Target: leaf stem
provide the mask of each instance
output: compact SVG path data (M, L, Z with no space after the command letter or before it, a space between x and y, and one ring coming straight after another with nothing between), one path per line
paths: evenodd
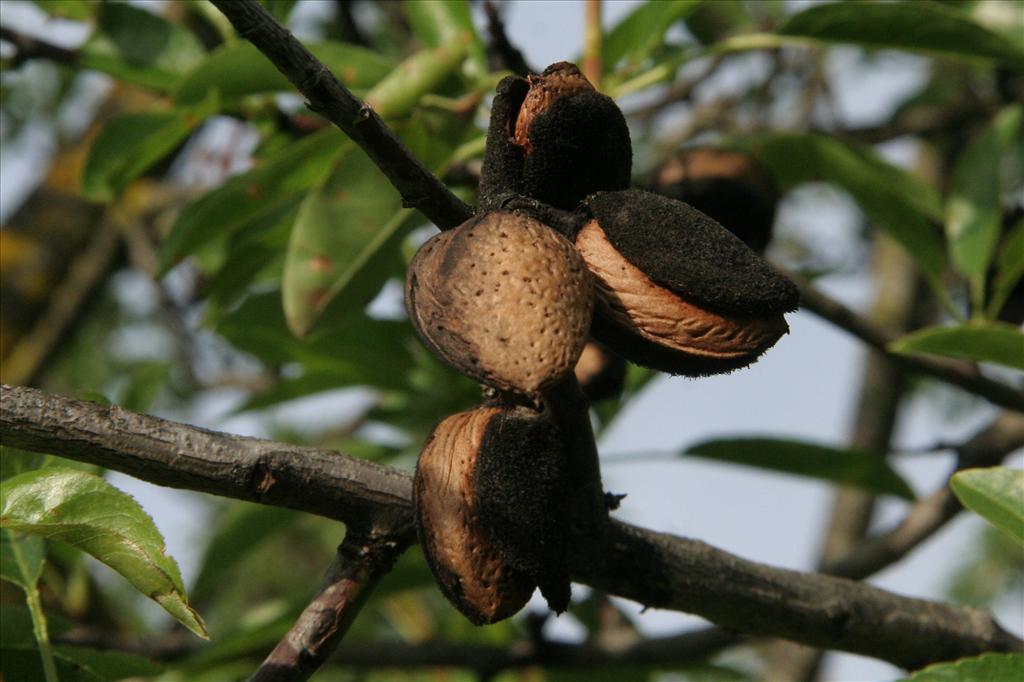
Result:
M30 586L24 585L26 604L30 612L34 635L37 641L43 669L46 682L60 682L57 673L45 615L43 611L38 590L35 583ZM20 547L17 542L11 542L9 547L22 575L29 575L31 571L26 564Z

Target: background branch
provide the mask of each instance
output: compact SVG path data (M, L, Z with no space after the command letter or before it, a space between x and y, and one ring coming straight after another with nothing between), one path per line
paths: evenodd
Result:
M240 35L257 47L292 84L307 98L309 108L329 120L359 145L400 193L404 206L417 209L442 230L459 225L472 215L473 209L456 196L413 155L388 127L374 110L355 96L285 28L278 23L256 0L212 0L213 4L229 19Z
M397 539L388 534L368 533L357 527L350 526L325 577L323 585L317 595L303 611L295 623L251 677L249 682L296 682L307 680L336 648L380 579L390 570L398 556L407 548L409 538Z
M984 652L1022 650L1024 642L1004 630L984 611L907 598L841 578L774 568L748 561L700 542L611 521L606 539L571 557L571 575L583 583L649 606L690 612L742 633L782 637L814 646L838 649L882 659L909 668ZM410 474L335 453L213 432L107 406L60 397L30 388L2 386L0 390L0 431L4 444L105 466L155 483L298 509L370 528L397 529L402 538L411 540Z
M888 345L896 340L896 336L813 287L806 279L794 273L783 273L795 282L800 290L801 306L851 334L904 368L934 377L960 387L1001 407L1024 412L1024 391L983 376L972 363L958 360L892 353L888 349Z

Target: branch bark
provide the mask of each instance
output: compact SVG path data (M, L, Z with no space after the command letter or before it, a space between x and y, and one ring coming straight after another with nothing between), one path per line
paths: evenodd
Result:
M300 682L308 679L334 651L379 581L390 570L398 556L407 548L408 542L394 539L390 534L378 535L350 526L325 577L324 582L318 594L303 611L295 623L250 678L250 682Z
M213 4L225 15L240 34L260 50L289 81L307 98L309 108L329 120L361 147L399 192L406 207L417 209L441 229L449 229L462 223L472 215L473 209L457 197L404 146L373 109L356 97L285 28L278 23L256 0L212 0Z
M575 580L652 607L692 612L736 632L781 637L818 647L838 649L886 660L907 669L990 651L1021 651L1024 642L1003 629L984 611L907 598L842 578L775 568L748 561L700 542L611 521L606 540L572 556L570 569ZM213 432L131 412L120 408L68 399L29 388L4 386L0 388L0 434L5 445L58 455L111 468L154 483L293 508L386 532L396 529L411 542L411 478L408 474L336 453Z

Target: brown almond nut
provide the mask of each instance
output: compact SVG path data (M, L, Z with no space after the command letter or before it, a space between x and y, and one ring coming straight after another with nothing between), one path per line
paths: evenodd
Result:
M593 312L593 285L585 263L568 240L535 219L506 211L493 211L470 220L454 230L441 233L423 245L410 264L406 288L406 305L412 322L424 341L440 358L464 374L494 388L531 395L555 382L572 369L582 350Z
M418 460L413 489L413 502L420 540L428 563L445 597L475 625L494 623L515 614L526 604L534 589L535 583L526 572L513 568L485 536L480 524L476 474L481 446L491 420L503 412L501 408L485 407L447 417L433 430Z
M593 329L594 337L631 361L675 374L704 375L730 371L751 364L789 330L782 313L795 309L799 299L794 285L776 272L732 234L705 215L683 203L640 190L601 193L588 199L585 207L591 217L576 234L575 243L595 278L598 302Z
M624 385L626 373L626 364L622 357L595 341L588 341L574 369L574 373L582 391L592 404L621 395Z

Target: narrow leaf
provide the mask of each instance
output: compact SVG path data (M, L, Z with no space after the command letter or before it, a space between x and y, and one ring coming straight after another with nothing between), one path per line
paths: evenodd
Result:
M165 552L163 539L152 520L131 497L119 491L100 477L75 470L53 467L22 474L4 482L0 487L3 496L0 521L5 528L61 541L88 553L120 573L138 590L155 601L197 635L206 638L207 634L201 618L188 604L177 565Z
M936 3L914 2L883 3L845 2L816 5L791 16L776 32L783 36L803 37L830 42L853 43L866 47L899 49L960 59L994 61L1018 68L1024 65L1024 50L1002 36L980 25L956 9L944 7Z
M95 201L110 201L130 182L177 147L201 122L218 110L215 94L195 106L164 112L149 112L124 114L111 119L103 128L91 146L82 177L82 190L86 197Z
M688 449L687 454L732 463L769 469L853 486L878 494L888 494L911 500L915 499L913 491L900 475L894 471L884 456L855 450L835 448L798 441L769 438L738 438L706 441Z
M983 362L993 362L1024 371L1024 333L1011 325L995 322L975 323L953 327L929 327L905 336L890 344L889 349L898 353L930 353Z
M225 107L234 106L242 97L293 90L293 85L249 42L238 42L219 47L185 75L174 93L176 101L183 104L201 101L212 90L218 91ZM392 71L395 65L389 60L367 49L339 42L307 44L308 49L347 87L357 92L370 88Z
M334 170L322 185L309 193L300 207L287 252L282 283L283 306L289 328L298 337L305 336L332 296L331 289L340 278L345 278L373 248L381 230L401 207L399 197L374 163L353 144L349 144ZM376 292L371 290L348 306L350 311L362 310Z
M275 209L295 195L304 191L323 179L331 167L331 163L348 140L342 133L333 129L325 129L296 142L246 173L233 177L220 187L204 195L186 207L179 216L161 248L158 261L158 275L162 276L179 259L194 252L219 237L229 234L261 212Z
M961 153L955 164L951 188L946 210L946 230L952 264L959 272L970 280L972 287L972 298L976 308L980 308L983 300L985 275L993 256L999 237L1002 218L1002 161L1018 139L1022 115L1022 106L1016 105L1006 108L997 115L990 126Z
M222 583L231 576L235 568L241 563L267 539L296 521L301 515L291 510L275 507L245 503L233 503L226 514L222 514L218 526L211 536L197 577L191 591L193 599L200 600L208 596L213 596Z
M98 29L81 48L79 56L80 67L101 71L129 83L163 91L171 91L179 78L203 58L205 52L191 32L152 13L125 3L102 3Z
M415 35L426 47L435 49L458 43L468 45L471 70L470 76L474 78L483 78L488 72L486 52L472 18L470 3L466 0L447 0L443 2L425 2L418 0L404 2L405 15Z
M346 386L365 385L398 390L405 386L412 361L408 345L413 333L409 322L371 319L363 314L355 315L323 325L304 339L295 339L286 326L280 304L281 295L277 290L249 297L237 310L224 315L217 330L237 348L252 354L269 364L300 362L308 373L298 379L283 383L271 390L271 394L290 391L283 399L289 399L315 392ZM305 390L296 393L292 385L305 386ZM253 400L261 400L262 393Z
M421 50L404 61L374 87L366 96L366 103L384 118L399 118L409 113L424 94L432 91L461 64L466 55L469 44L464 36L445 45L430 49Z
M1016 653L1010 654L986 653L979 656L950 662L935 664L913 673L902 682L1005 682L1024 679L1024 654Z
M886 231L902 246L933 283L937 283L945 267L944 244L936 225L942 218L941 202L936 191L912 175L884 161L868 148L845 143L825 136L810 134L768 134L737 139L736 144L753 152L771 173L780 188L787 190L803 183L818 181L831 183L848 191L871 221Z
M662 0L642 3L610 30L604 41L602 52L605 73L610 72L625 58L625 69L636 69L662 44L665 33L675 22L691 13L701 5L704 0Z
M1006 532L1020 544L1024 544L1024 471L1002 467L980 469L970 469L959 472L952 477L950 484L953 491L964 506L979 514L997 527Z
M1016 225L1011 228L1003 240L1001 248L996 256L996 270L987 313L988 318L995 318L1002 309L1024 275L1024 240L1024 220L1020 220Z

